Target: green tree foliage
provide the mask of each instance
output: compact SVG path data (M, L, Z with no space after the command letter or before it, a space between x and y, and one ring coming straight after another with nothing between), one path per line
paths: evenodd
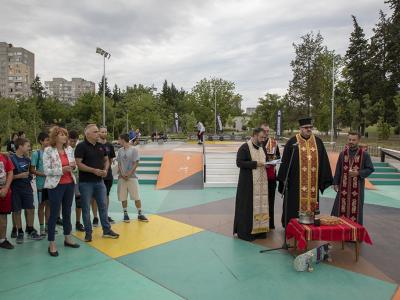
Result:
M108 98L110 98L114 95L111 92L110 87L109 89L108 83L107 76L105 79L105 96ZM98 90L97 94L100 96L104 95L103 94L103 75L101 79L101 80L98 85Z
M37 74L31 85L32 96L36 98L39 104L44 100L47 95L45 89L42 84L39 76Z
M365 105L363 101L365 95L369 93L369 80L368 76L369 72L368 65L368 57L369 45L362 28L358 23L356 17L352 15L354 31L351 33L349 46L347 50L345 58L346 62L346 79L348 83L352 99L357 102L357 109L355 117L360 124L355 124L357 128L363 135L366 127L365 116L363 112Z
M383 117L379 117L379 119L377 125L378 134L378 138L382 140L386 140L389 138L391 130L391 128L389 124L383 120Z
M289 84L289 96L299 108L304 110L304 115L312 116L312 106L320 101L320 97L318 83L319 85L318 79L320 67L319 65L320 61L320 56L324 50L322 34L318 33L315 36L313 32L311 32L301 37L301 43L298 44L292 43L295 50L295 59L291 61L291 65L293 74L293 77Z
M198 121L202 121L206 128L206 129L214 131L215 127L215 101L217 111L221 116L222 122L225 122L229 115L238 116L242 114L241 108L242 96L235 92L235 84L232 82L224 80L220 78L212 78L211 80L203 79L194 86L187 100L189 105L193 110Z
M400 84L400 30L400 2L397 0L388 0L384 2L387 3L392 10L392 14L388 21L387 27L388 33L387 52L387 61L390 81L396 84L397 90L399 92Z
M259 98L259 103L254 114L252 115L250 120L250 124L253 128L258 127L262 124L268 124L270 127L275 128L276 120L276 116L278 109L283 109L283 104L282 99L279 95L267 93L263 98Z
M384 121L394 125L396 122L396 116L395 112L392 108L394 105L393 99L396 94L396 84L391 76L391 72L389 68L388 46L390 38L389 31L389 22L384 13L380 10L380 17L378 22L373 30L374 34L371 38L369 50L369 85L369 92L371 101L371 105L375 106L379 104L379 105L383 106L379 114L371 114L368 120L373 124L378 121L379 116L382 116Z

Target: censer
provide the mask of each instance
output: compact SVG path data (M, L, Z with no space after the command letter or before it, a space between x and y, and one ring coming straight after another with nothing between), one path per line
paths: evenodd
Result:
M314 224L314 220L315 216L313 212L309 211L304 211L306 212L299 212L299 223L309 225Z

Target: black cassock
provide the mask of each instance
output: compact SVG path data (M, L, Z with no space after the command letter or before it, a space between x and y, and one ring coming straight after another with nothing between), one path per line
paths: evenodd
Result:
M240 239L251 241L258 237L265 237L265 234L259 234L255 235L251 234L253 223L253 179L252 170L257 168L257 162L252 160L248 144L246 142L238 149L236 163L240 170L237 190L235 210L234 225L233 233L236 233ZM253 145L257 150L258 146Z
M295 135L286 143L283 153L282 159L277 178L279 182L278 190L282 195L284 187L284 181L286 177L286 173L289 167L290 158L293 151L293 160L291 168L288 178L288 192L283 201L288 203L287 208L287 218L285 223L284 221L284 202L281 222L284 227L292 218L298 218L299 214L299 199L300 195L299 190L299 184L300 180L299 176L300 172L299 167L299 152L298 146L292 146L298 142ZM328 187L332 185L332 175L328 155L321 139L315 136L316 143L318 148L319 165L318 176L318 186L320 191L323 192Z

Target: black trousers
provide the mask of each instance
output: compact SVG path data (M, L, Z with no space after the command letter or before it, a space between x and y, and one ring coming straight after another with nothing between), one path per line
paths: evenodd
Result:
M268 193L269 211L269 218L270 216L269 223L269 228L275 228L274 223L274 211L275 197L275 193L277 185L277 181L275 180L269 180L268 183Z

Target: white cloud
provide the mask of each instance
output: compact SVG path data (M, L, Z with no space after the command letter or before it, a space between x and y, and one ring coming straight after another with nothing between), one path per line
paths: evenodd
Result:
M241 1L237 0L203 1L174 0L164 1L102 1L86 0L65 2L60 0L48 1L12 1L0 0L0 36L2 40L35 52L36 62L36 71L45 81L55 77L81 77L98 82L102 73L102 58L95 53L95 48L99 46L111 52L112 56L106 66L110 84L116 83L124 89L127 84L140 83L160 87L164 79L188 90L201 78L218 76L235 82L238 92L244 96L243 107L255 106L259 98L267 92L284 93L291 77L290 61L293 57L292 43L300 41L300 36L312 30L321 32L328 47L341 54L345 53L352 28L351 14L356 15L368 36L377 20L379 9L388 10L382 0L334 0L316 1L280 0L269 1L261 0Z

